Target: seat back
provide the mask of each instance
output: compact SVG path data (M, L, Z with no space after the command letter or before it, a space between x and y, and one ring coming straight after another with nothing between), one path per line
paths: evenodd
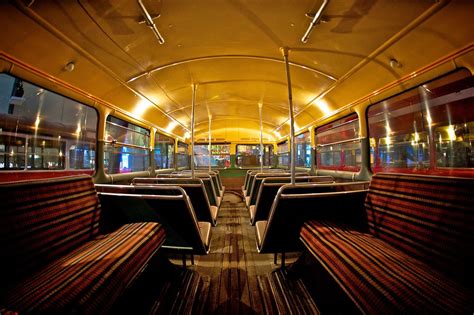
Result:
M435 267L447 274L453 275L461 279L466 279L467 274L473 275L474 255L474 178L463 178L377 173L372 179L367 197L365 201L365 208L370 232L390 244L414 257Z
M364 228L363 223L364 214L363 209L363 205L368 189L357 189L364 185L368 185L368 182L360 183L357 182L353 183L334 183L326 184L324 183L291 185L287 184L282 186L279 190L272 206L265 231L263 235L261 244L257 247L260 253L269 253L295 251L302 249L299 239L300 229L305 221L317 219L329 219L335 221L353 222L361 228Z
M23 276L29 275L35 270L69 252L95 237L99 231L99 221L101 213L101 208L91 176L82 175L42 180L26 181L0 184L0 196L2 203L0 210L0 260L3 265L0 272L1 282L6 283L17 280Z
M218 206L217 192L215 190L214 185L209 174L195 174L195 178L198 178L202 180L209 200L210 205L214 206ZM158 178L186 178L191 179L191 174L189 173L179 173L175 174L164 174L166 175L161 174L156 176Z
M267 177L263 178L262 182L259 188L259 191L255 200L255 213L252 217L251 213L251 224L255 225L256 221L267 220L274 200L280 187L291 182L291 177ZM334 178L331 176L303 176L295 178L295 182L298 183L318 182L321 183L334 183Z
M210 206L207 194L202 180L198 178L193 179L189 178L134 178L132 181L132 185L154 185L177 186L183 188L186 192L190 199L198 221L202 221L209 222L215 226L215 221L211 213Z
M106 218L108 212L113 212L114 216L120 215L119 220L129 223L134 222L159 222L165 228L167 235L163 247L173 249L190 251L196 254L207 254L208 248L203 242L200 232L198 222L191 203L184 189L177 186L167 186L153 185L149 186L119 185L95 185L104 210L104 218Z
M291 173L279 173L275 172L269 173L262 173L258 172L260 173L252 174L250 175L249 190L248 188L247 195L251 199L250 205L251 205L255 204L256 196L258 192L261 182L264 178L271 177L291 177ZM304 176L308 176L308 172L297 172L295 177Z

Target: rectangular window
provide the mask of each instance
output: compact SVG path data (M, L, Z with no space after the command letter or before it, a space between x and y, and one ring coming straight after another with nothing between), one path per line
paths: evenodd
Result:
M377 172L390 172L440 174L460 176L473 176L474 158L472 151L472 147L474 143L474 79L468 70L460 70L451 74L422 85L369 107L368 116L370 139L370 156L372 171Z
M190 168L190 164L188 150L188 144L182 142L178 142L177 162L177 167L180 168L184 168L182 167L189 168Z
M106 136L104 150L104 162L105 172L109 174L125 173L141 171L147 170L149 166L149 155L150 131L137 125L109 115L106 122Z
M255 167L260 166L260 144L247 144L249 145L238 144L236 147L236 165L240 167ZM263 144L263 165L268 167L272 167L273 151L273 145L269 144Z
M211 144L211 167L221 168L225 168L230 167L230 144ZM209 144L195 144L194 149L196 167L204 168L209 166Z
M310 135L309 131L295 137L296 155L296 164L294 164L298 167L307 167L307 168L311 167L311 142Z
M156 169L161 169L174 168L174 154L175 140L172 138L164 135L160 133L156 132L155 134L154 157L155 161Z
M93 108L27 82L6 74L0 74L0 171L11 170L20 170L24 171L37 170L56 170L72 171L79 173L92 174L95 167L95 157L98 115ZM55 172L53 176L60 176L66 173Z
M316 161L318 169L342 170L356 172L360 170L361 164L361 145L359 137L359 121L356 113L349 116L320 127L315 130L316 136Z
M289 166L289 146L288 141L286 141L278 144L277 145L278 165L279 167L284 166Z

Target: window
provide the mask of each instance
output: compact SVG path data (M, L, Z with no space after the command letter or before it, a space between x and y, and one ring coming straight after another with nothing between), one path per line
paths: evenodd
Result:
M160 133L156 132L155 135L154 156L156 169L161 169L174 168L174 152L175 140L172 138L164 135Z
M294 164L298 167L307 167L307 168L311 167L311 142L310 135L309 131L295 137L296 155L296 164Z
M184 168L189 168L190 166L190 164L188 152L188 144L182 142L178 142L177 162L177 167L179 168L186 167Z
M284 141L286 142L279 143L277 146L278 162L278 166L288 166L289 164L289 146L288 141Z
M316 158L317 167L320 169L341 170L356 172L360 170L361 164L361 145L359 137L359 121L356 113L349 116L335 121L329 124L320 127L315 130L317 147Z
M230 144L211 144L211 167L224 168L230 167ZM194 144L194 150L196 167L209 167L209 144Z
M433 81L371 106L368 110L368 117L370 137L370 152L371 166L373 171L440 174L453 175L473 175L474 159L472 152L472 148L474 140L474 79L468 70L461 70Z
M149 157L150 131L146 129L118 118L108 115L106 123L106 142L104 148L104 162L105 172L110 174L134 172L147 170L149 166Z
M239 144L236 148L236 165L240 167L253 167L260 166L260 159L259 161L260 153L260 144L255 144L245 145ZM264 144L263 147L264 152L263 153L263 166L272 166L273 152L273 145L269 144Z
M95 157L98 114L93 108L27 82L6 74L0 74L0 171L9 170L73 170L81 173L92 174L95 167ZM65 174L57 173L58 177Z

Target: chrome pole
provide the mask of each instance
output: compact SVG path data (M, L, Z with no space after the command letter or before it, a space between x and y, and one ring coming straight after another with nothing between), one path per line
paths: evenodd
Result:
M263 104L261 103L258 104L259 109L260 127L260 170L263 174L264 155L263 140L263 135L262 116L262 110Z
M209 114L208 119L209 117L209 142L208 146L209 162L209 173L211 170L211 161L212 155L211 148L212 144L211 137L211 125L212 115Z
M195 176L194 153L194 136L195 116L195 109L196 93L197 87L194 83L192 86L192 102L191 123L191 171L192 177L194 180Z
M296 154L295 147L294 115L293 111L292 90L291 79L290 74L289 61L288 57L289 51L288 47L283 47L282 52L284 57L286 68L287 79L288 89L289 109L290 129L290 161L291 165L290 169L291 173L291 184L294 185L295 183L295 164Z

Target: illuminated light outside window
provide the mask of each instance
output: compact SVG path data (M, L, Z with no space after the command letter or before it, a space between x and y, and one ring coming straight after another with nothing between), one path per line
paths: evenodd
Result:
M155 135L154 156L156 169L161 169L174 168L174 154L175 140L172 138L164 135L160 133L156 132Z
M260 153L260 144L238 144L236 147L236 165L240 167L256 167L260 166L260 159L259 161ZM264 144L263 147L264 151L263 158L263 165L266 167L271 167L273 158L273 145L269 144Z
M104 148L104 164L105 172L109 174L137 172L147 170L149 166L149 155L150 131L137 125L109 115L106 122L106 136Z
M211 144L211 167L220 168L225 168L230 167L230 144ZM195 144L194 149L196 167L204 168L208 167L209 163L209 148L208 144Z

